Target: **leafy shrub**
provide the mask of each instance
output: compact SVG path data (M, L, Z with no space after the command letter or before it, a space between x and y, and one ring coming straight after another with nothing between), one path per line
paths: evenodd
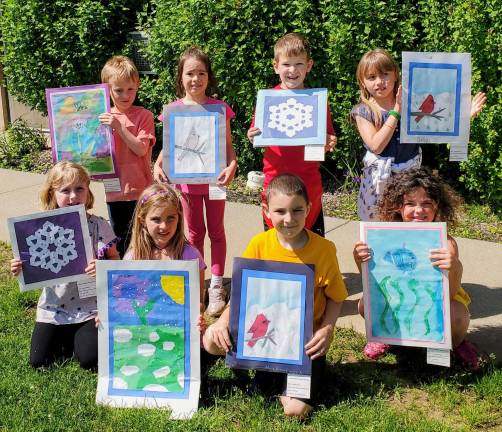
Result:
M46 113L44 88L94 83L99 82L99 72L106 59L116 53L124 44L127 32L133 28L136 20L136 12L143 2L135 0L110 0L105 2L96 0L59 0L55 1L23 0L3 0L2 5L2 13L0 25L5 50L2 59L9 90L18 100L33 108Z
M336 176L326 184L347 184L346 178L353 179L360 169L363 147L355 127L348 122L348 113L359 97L354 71L363 53L375 47L386 48L399 62L401 51L421 51L472 52L473 92L483 89L488 93L488 106L472 126L468 162L448 163L448 148L443 145L423 145L425 164L437 169L457 187L472 197L488 203L495 209L502 209L502 156L499 133L502 114L500 73L502 58L499 54L502 35L499 0L384 0L375 2L371 0L291 0L282 2L242 0L150 0L134 1L58 0L52 3L39 0L4 0L1 27L6 48L3 60L10 91L20 100L37 109L45 110L43 88L96 82L100 67L110 55L126 51L125 34L133 25L134 11L139 11L137 25L149 34L151 43L143 50L157 75L144 77L139 92L141 103L155 113L159 113L163 104L175 99L175 71L179 56L188 46L197 45L209 54L220 83L217 96L230 104L238 116L233 123L233 135L241 173L262 168L261 150L253 149L245 135L252 119L257 90L274 86L279 81L271 66L274 42L289 31L303 32L309 39L315 64L306 81L307 86L330 88L329 102L338 136L338 146L323 165L325 177Z
M35 164L39 170L41 168L37 162L40 153L47 149L47 137L41 130L33 129L23 120L15 120L10 126L0 137L0 167L5 168L10 168L28 171L34 171Z

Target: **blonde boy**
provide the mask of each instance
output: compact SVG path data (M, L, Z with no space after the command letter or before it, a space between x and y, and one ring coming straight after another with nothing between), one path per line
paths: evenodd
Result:
M299 177L288 174L283 174L274 178L268 186L263 210L273 223L273 228L255 236L250 242L242 256L248 258L310 264L314 265L314 335L305 347L305 352L312 358L312 384L311 389L312 399L298 399L285 396L283 386L283 394L280 398L285 414L289 416L304 417L312 410L315 398L321 389L326 355L331 343L334 326L340 312L343 300L347 297L347 292L338 264L335 244L305 228L305 222L311 207L305 186ZM217 322L207 328L203 338L204 347L210 354L221 355L230 350L232 346L228 330L230 311L227 307ZM269 383L276 374L268 372L257 372L256 377Z
M120 188L120 192L106 192L106 198L111 224L116 235L121 239L117 248L122 258L131 238L129 234L130 229L129 225L132 218L137 199L144 189L153 183L153 179L150 168L152 148L155 142L155 136L153 116L151 112L142 107L133 105L140 82L138 70L132 60L124 56L114 56L107 61L101 72L101 79L103 83L108 83L113 106L110 113L102 113L99 117L100 122L112 128L115 142L115 160L117 165Z
M324 224L322 208L322 183L319 169L321 164L316 161L305 161L304 152L304 146L270 146L265 149L263 164L263 170L265 175L264 190L274 177L282 173L290 173L299 176L305 184L312 202L312 208L306 221L306 228L311 230L324 237ZM279 39L275 45L273 67L280 80L280 84L276 85L273 89L282 90L292 90L304 88L304 81L313 66L313 61L310 55L310 48L308 42L300 33L289 33ZM331 114L328 107L327 112L327 128L326 151L332 151L336 144L336 138L331 118ZM258 128L254 127L254 120L247 134L250 141L261 132ZM266 229L272 228L272 222L263 211L263 216ZM262 202L265 202L265 195L262 193Z

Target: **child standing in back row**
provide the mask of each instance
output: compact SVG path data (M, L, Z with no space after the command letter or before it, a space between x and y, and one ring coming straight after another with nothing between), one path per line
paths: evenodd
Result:
M363 170L358 201L358 216L363 221L378 220L376 206L378 198L382 193L386 182L393 173L420 167L422 160L422 153L419 144L400 144L399 136L400 132L399 123L401 115L401 100L400 69L394 59L383 49L377 48L366 53L361 59L357 67L356 76L360 90L360 103L351 110L351 118L356 124L366 150L363 160ZM475 117L482 109L486 101L485 93L478 93L473 98L471 108L471 118Z
M225 200L209 200L209 185L182 184L178 186L181 191L181 198L188 229L188 239L204 256L204 240L206 232L206 226L204 220L204 206L206 215L207 229L211 244L211 280L209 290L209 303L207 309L208 315L217 315L222 311L226 303L226 292L223 286L223 279L226 254L226 240L224 226L224 218ZM236 116L232 109L224 102L210 97L215 91L216 82L208 55L197 48L193 47L185 51L180 58L177 70L176 91L179 98L170 105L224 104L226 112L226 144L227 166L219 175L217 185L226 186L233 180L237 167L237 161L232 142L230 120ZM169 180L163 170L163 152L160 152L154 167L154 176L157 181L165 182Z
M103 83L108 83L113 106L110 113L102 113L99 117L100 122L110 126L113 130L115 145L115 156L120 184L120 192L106 192L106 198L111 225L119 239L118 248L121 258L127 248L130 240L130 225L137 199L144 189L153 183L150 164L152 149L155 142L155 136L153 116L151 112L142 107L133 105L139 85L139 73L132 60L124 56L114 56L107 61L101 72L101 79Z
M305 184L312 203L312 207L305 223L306 228L324 237L324 223L322 207L322 197L323 191L320 170L320 163L316 161L305 161L304 152L304 146L270 146L265 149L263 161L265 178L263 186L264 191L272 179L282 173L290 173L299 176ZM274 47L274 58L273 65L275 73L279 75L280 83L273 89L282 90L288 90L303 89L306 76L312 68L313 61L310 55L310 48L307 41L300 33L289 33L278 40ZM327 108L327 136L325 150L332 151L337 143L329 108ZM247 134L248 138L252 143L254 136L261 134L260 128L254 127L254 119ZM266 229L273 227L272 221L263 211L263 216ZM266 202L265 193L262 193L262 203Z

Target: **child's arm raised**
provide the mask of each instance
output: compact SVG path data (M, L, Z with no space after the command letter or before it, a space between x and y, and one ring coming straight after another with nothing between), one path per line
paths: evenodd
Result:
M378 154L382 153L391 139L398 124L398 119L393 116L389 115L386 121L385 121L378 130L369 120L357 115L355 119L359 133L364 142L371 152ZM400 113L401 109L401 86L399 86L396 96L396 101L393 110Z
M475 118L482 110L484 107L486 103L486 94L482 92L478 92L475 96L473 96L471 104L470 116L471 120Z
M341 311L343 302L337 303L328 297L327 300L324 317L321 326L315 331L311 340L305 345L306 353L312 360L322 356L325 356L329 348L333 338L333 332L336 321Z
M148 150L150 146L150 139L146 138L141 139L136 136L129 131L126 126L119 121L115 114L111 113L103 113L99 115L99 120L102 124L109 125L113 130L117 132L124 142L137 156L142 157L146 155Z
M232 144L231 128L230 123L230 119L226 119L226 146L227 162L227 166L219 175L217 180L217 184L221 186L227 186L234 178L237 167L237 161L235 151Z
M463 269L462 263L460 262L458 254L458 247L456 242L452 237L448 237L448 248L432 249L430 252L430 257L433 266L443 270L447 270L448 272L449 287L450 293L450 299L453 299L461 285L461 280Z

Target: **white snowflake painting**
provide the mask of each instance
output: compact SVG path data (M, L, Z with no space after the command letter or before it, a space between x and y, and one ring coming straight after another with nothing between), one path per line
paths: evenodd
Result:
M314 109L314 105L303 104L294 98L290 98L285 102L280 103L277 105L271 105L269 108L269 118L268 127L271 129L275 129L285 134L289 137L293 137L303 130L309 128L313 127L312 114Z
M22 262L22 271L19 277L20 286L22 291L65 282L82 280L87 278L84 271L92 257L92 252L85 210L83 206L73 206L35 214L10 218L8 222L14 256L19 257Z
M255 146L280 145L296 146L301 145L324 145L326 141L327 117L327 89L302 89L300 90L260 90L258 94L255 122L255 126L261 130L261 134L255 137L253 142Z

